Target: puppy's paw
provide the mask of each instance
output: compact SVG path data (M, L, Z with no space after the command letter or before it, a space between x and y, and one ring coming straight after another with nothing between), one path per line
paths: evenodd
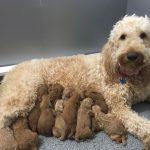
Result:
M56 104L55 105L55 111L58 112L56 111L60 112L63 112L63 100L57 100Z

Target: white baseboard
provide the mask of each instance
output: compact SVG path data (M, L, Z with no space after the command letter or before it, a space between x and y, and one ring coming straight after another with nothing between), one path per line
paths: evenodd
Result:
M12 69L14 66L15 68L15 65L11 65L9 66L4 66L0 67L0 76L6 75L5 74L5 73Z

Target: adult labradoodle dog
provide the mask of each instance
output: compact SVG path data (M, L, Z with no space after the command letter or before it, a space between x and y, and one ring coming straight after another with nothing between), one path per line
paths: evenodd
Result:
M64 57L49 59L33 60L22 63L16 66L13 70L6 74L5 78L4 78L0 87L0 128L10 125L12 120L19 115L22 116L26 115L34 107L37 96L37 89L44 84L59 83L64 87L71 86L82 91L89 86L97 91L102 93L109 107L112 111L122 122L129 132L135 135L147 144L150 143L150 121L141 117L131 109L131 105L144 100L150 96L150 18L146 17L139 17L134 15L132 16L125 16L121 21L117 22L110 34L108 41L104 47L102 53L93 55L80 55L68 57Z

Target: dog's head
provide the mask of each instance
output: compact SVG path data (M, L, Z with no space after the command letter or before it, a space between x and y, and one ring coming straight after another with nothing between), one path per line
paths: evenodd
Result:
M147 16L143 17L139 17L135 15L131 15L133 16L125 16L122 20L117 22L114 26L114 27L110 34L108 41L104 47L103 51L104 61L104 65L108 74L113 77L114 75L127 76L129 77L134 75L138 75L142 69L148 65L149 65L150 61L150 20Z

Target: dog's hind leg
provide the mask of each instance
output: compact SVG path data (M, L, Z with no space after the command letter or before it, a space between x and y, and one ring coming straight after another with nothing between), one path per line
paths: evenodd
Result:
M5 80L5 77L4 80L1 86L0 87L0 128L2 127L9 126L14 119L18 116L26 116L28 113L34 106L37 99L37 90L40 86L40 85L44 84L43 78L38 74L29 72L28 71L24 71L17 76L18 77L16 80L15 76L15 72L12 73L12 78L10 75L7 79L7 75Z

